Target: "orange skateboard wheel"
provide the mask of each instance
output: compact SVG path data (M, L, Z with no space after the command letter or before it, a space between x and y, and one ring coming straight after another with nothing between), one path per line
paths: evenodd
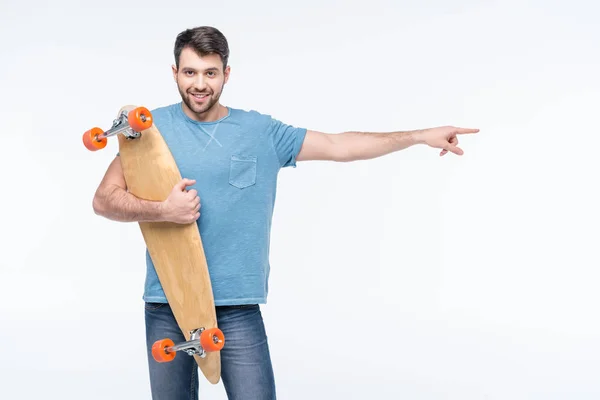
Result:
M174 342L170 339L162 339L155 342L152 347L152 355L155 361L162 363L169 362L173 360L176 356L176 352L172 352L168 353L166 352L166 348L174 346Z
M107 138L103 138L98 141L97 137L104 132L102 129L95 127L85 132L82 137L84 145L87 149L91 151L95 151L99 150L103 148L107 145Z
M203 349L207 352L219 351L223 348L225 339L224 340L224 335L219 328L213 328L202 331L200 338L200 343ZM214 336L219 340L216 344L214 340Z
M138 107L128 112L128 122L131 128L135 131L140 132L147 129L151 127L153 123L152 115L148 109L144 107Z

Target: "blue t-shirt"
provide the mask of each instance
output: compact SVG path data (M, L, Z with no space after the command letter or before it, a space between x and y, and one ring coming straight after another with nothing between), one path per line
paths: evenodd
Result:
M201 203L200 216L198 224L209 269L216 305L232 305L266 303L270 268L269 255L271 223L276 195L277 176L281 168L296 165L296 158L306 134L306 129L287 125L267 115L228 107L228 115L214 122L198 122L188 117L183 111L181 102L152 110L154 123L162 134L180 170L182 177L196 180L196 184L187 188L197 190ZM148 302L167 302L148 251L145 252L147 269L143 299Z

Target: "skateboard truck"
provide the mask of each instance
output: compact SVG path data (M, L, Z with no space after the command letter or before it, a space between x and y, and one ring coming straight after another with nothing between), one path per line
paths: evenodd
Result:
M175 345L173 341L167 338L156 341L152 347L152 356L156 362L163 363L172 361L175 357L177 351L185 351L189 356L197 355L202 358L206 357L206 352L212 352L221 350L224 345L224 336L221 330L217 328L206 329L202 328L190 331L190 340Z
M114 120L111 128L105 132L101 128L95 127L87 131L83 135L83 142L85 147L91 151L96 151L104 148L107 144L107 138L119 134L123 134L126 139L134 139L140 137L142 131L151 127L153 123L152 115L148 109L144 107L137 107L129 112L124 110L120 112L119 116Z

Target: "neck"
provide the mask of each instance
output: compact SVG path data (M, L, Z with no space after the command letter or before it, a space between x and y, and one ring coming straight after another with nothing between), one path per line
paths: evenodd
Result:
M185 114L192 119L201 122L210 122L215 121L224 117L227 113L227 108L219 103L214 104L211 108L204 112L197 113L192 110L183 102L183 109Z

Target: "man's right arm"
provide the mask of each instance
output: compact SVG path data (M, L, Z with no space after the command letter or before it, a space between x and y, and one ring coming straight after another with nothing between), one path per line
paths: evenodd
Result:
M128 192L121 165L120 157L118 155L110 164L95 194L93 201L93 208L95 213L111 220L123 222L153 222L165 220L164 215L164 202L150 201L140 199Z
M174 185L168 197L163 201L150 201L141 199L128 192L121 165L120 157L118 155L110 164L97 190L93 200L93 208L96 214L115 221L126 222L171 222L181 224L189 224L195 222L200 216L200 199L196 189L187 190L187 187L195 184L196 180L184 178Z

